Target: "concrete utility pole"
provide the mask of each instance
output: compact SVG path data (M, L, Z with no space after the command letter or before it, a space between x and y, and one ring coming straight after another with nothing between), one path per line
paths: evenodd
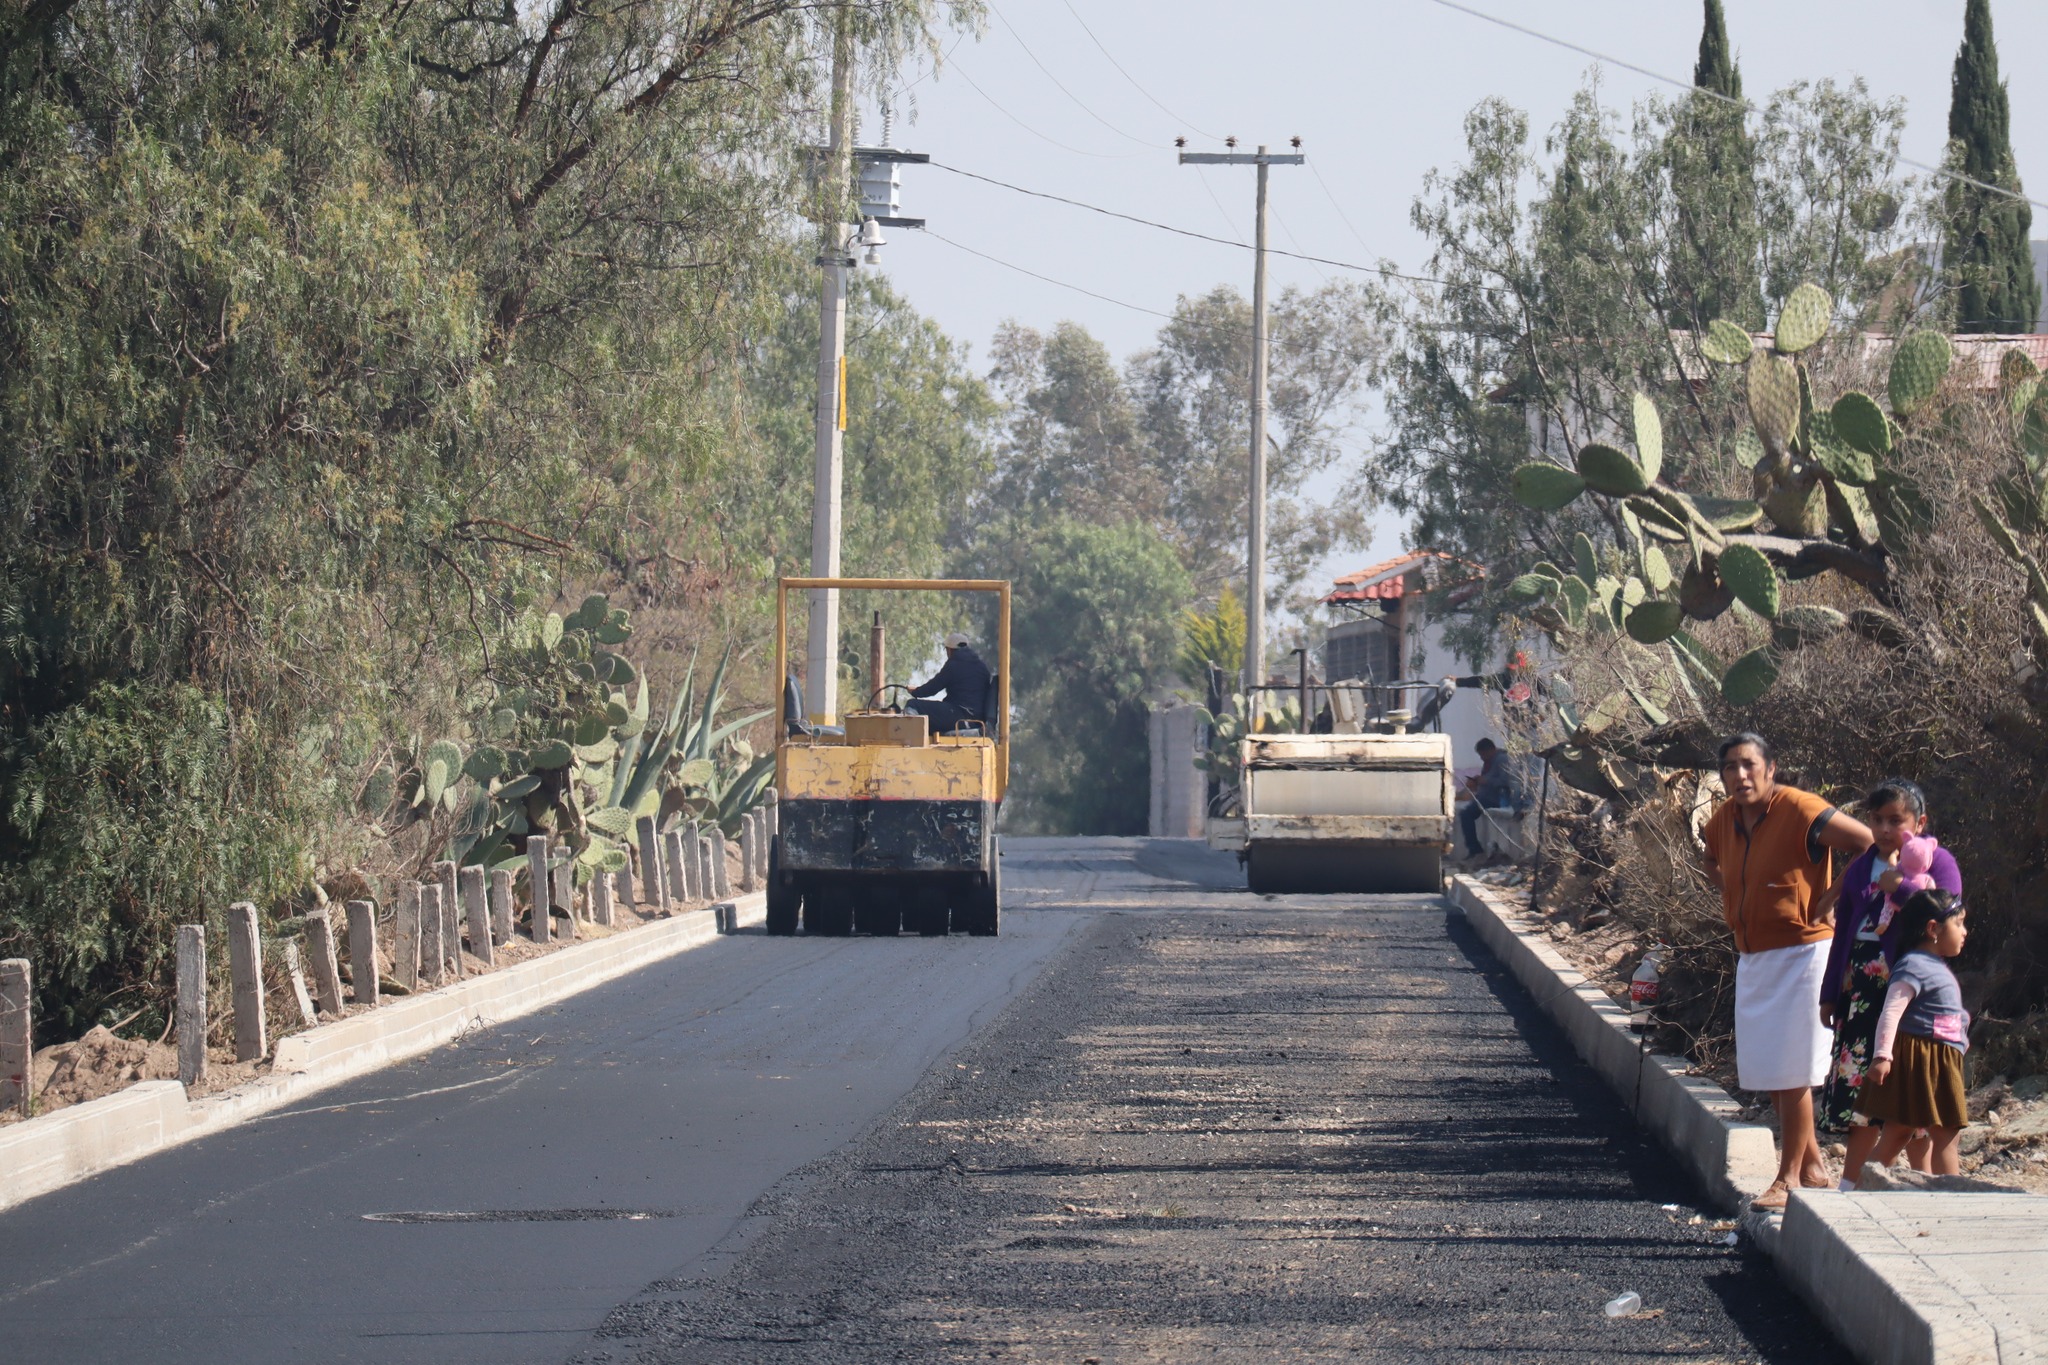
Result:
M838 577L841 570L840 544L843 482L845 273L853 265L842 207L850 185L854 109L852 100L853 46L850 6L838 15L834 44L829 134L821 193L821 252L820 341L815 429L815 472L811 574L815 577ZM811 722L828 725L837 714L838 592L816 588L810 592L806 689Z
M1298 152L1272 155L1262 143L1255 154L1179 152L1180 164L1253 165L1257 166L1251 379L1251 429L1250 434L1246 645L1242 679L1249 703L1255 697L1252 689L1264 681L1264 607L1267 383L1268 351L1266 286L1268 171L1270 165L1304 165L1305 157Z

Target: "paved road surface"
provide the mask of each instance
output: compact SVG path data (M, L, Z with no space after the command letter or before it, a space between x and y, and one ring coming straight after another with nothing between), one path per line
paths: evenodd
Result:
M1836 1360L1838 1356L1750 1251L1721 1247L1677 1178L1459 922L1428 898L1262 900L1242 893L1232 863L1173 843L1011 840L1001 940L727 940L271 1118L0 1214L0 1342L26 1359L690 1362L945 1360ZM1625 1287L1640 1291L1654 1315L1610 1324L1599 1304ZM411 1214L524 1211L518 1220L420 1221ZM577 1210L644 1211L646 1219L577 1217Z

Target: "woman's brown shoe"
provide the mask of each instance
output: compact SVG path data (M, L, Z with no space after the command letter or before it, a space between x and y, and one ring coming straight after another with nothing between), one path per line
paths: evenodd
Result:
M1789 1200L1789 1189L1784 1181L1774 1181L1769 1187L1752 1201L1750 1207L1753 1211L1774 1212L1782 1212L1787 1208Z

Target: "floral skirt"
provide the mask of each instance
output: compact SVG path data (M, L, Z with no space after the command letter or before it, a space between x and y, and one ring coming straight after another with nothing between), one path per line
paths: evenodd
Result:
M1877 1021L1889 983L1889 971L1879 942L1858 938L1851 943L1846 983L1836 1001L1835 1029L1829 1070L1816 1113L1817 1126L1823 1131L1840 1132L1852 1126L1856 1100L1872 1055Z

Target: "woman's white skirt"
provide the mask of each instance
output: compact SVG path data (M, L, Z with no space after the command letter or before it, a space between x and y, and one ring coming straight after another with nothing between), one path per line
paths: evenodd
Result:
M1819 1000L1830 944L1821 942L1739 955L1736 974L1735 1031L1739 1087L1751 1091L1779 1091L1821 1085L1826 1077L1831 1034L1819 1021Z

